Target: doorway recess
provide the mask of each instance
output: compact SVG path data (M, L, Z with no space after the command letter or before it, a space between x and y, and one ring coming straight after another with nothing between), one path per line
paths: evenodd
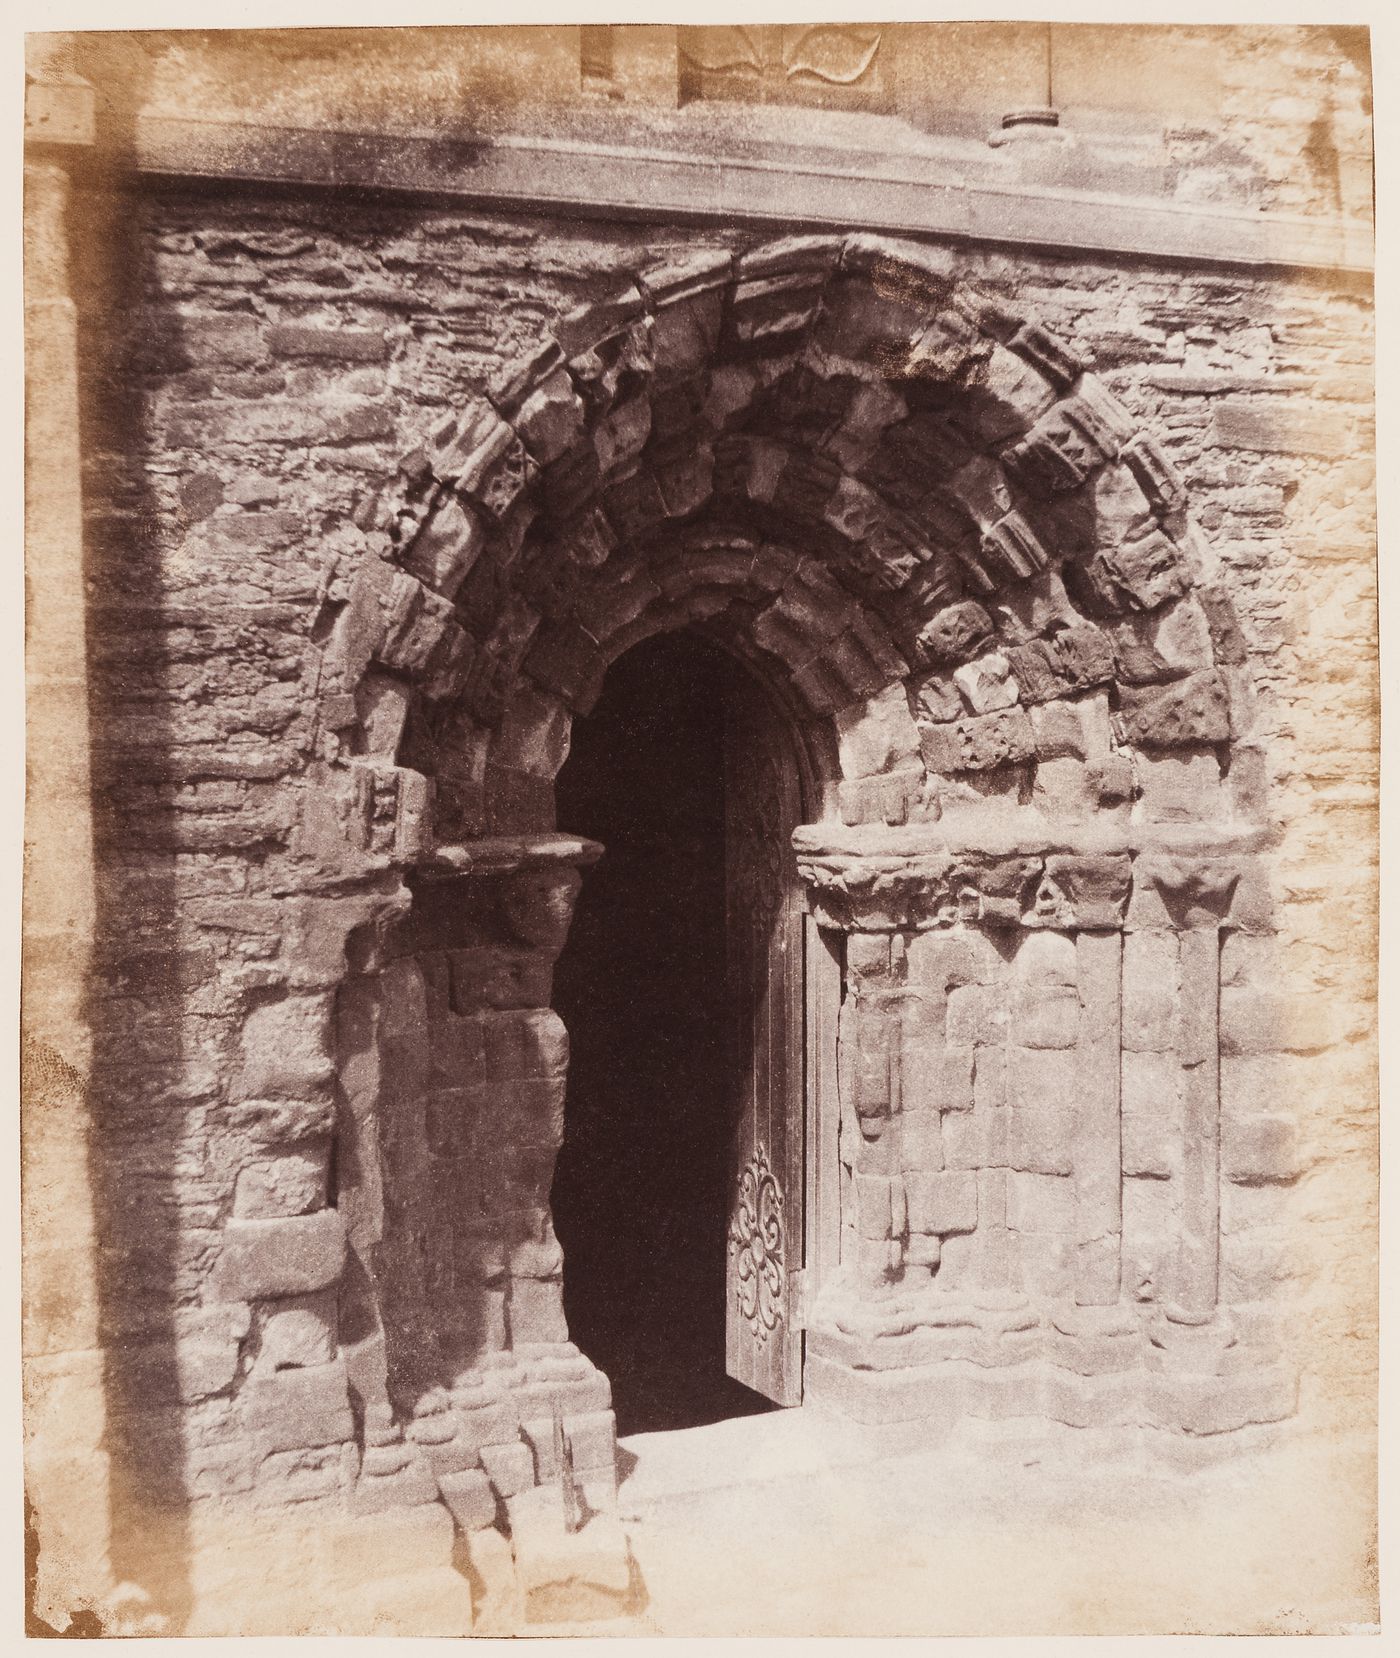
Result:
M555 1226L565 1253L565 1309L571 1336L611 1379L620 1433L695 1426L772 1409L768 1401L725 1374L725 1264L732 1178L736 1054L726 972L724 712L745 671L717 646L684 631L647 640L614 663L593 714L575 723L572 751L556 783L560 825L604 843L605 855L585 881L566 949L556 969L554 1002L571 1034L571 1053L564 1135L552 1195Z

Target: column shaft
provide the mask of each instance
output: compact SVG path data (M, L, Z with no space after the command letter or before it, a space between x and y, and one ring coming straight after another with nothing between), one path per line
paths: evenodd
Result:
M1080 932L1075 942L1081 1007L1080 1072L1073 1161L1076 1204L1076 1302L1082 1306L1115 1304L1119 1298L1121 1277L1122 1191L1121 1186L1121 1016L1122 940L1118 931Z
M1214 927L1193 927L1180 933L1180 991L1177 1050L1182 1073L1183 1111L1182 1214L1175 1313L1185 1323L1205 1322L1214 1312L1218 1297L1220 1200L1219 1009L1219 935Z

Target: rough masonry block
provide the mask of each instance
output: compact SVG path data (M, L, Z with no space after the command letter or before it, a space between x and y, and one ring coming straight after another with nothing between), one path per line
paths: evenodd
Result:
M259 1159L239 1171L235 1188L234 1213L239 1219L266 1218L304 1214L323 1205L326 1201L330 1150L330 1142L305 1141L289 1148L280 1156Z

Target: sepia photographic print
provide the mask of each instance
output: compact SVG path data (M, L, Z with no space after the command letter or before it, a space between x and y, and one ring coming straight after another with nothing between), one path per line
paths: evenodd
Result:
M25 38L24 159L26 785L21 1120L26 1631L33 1637L1374 1635L1377 1631L1378 721L1371 29L1345 18L1200 20L861 16L851 8L622 21L326 16L312 26L41 28Z

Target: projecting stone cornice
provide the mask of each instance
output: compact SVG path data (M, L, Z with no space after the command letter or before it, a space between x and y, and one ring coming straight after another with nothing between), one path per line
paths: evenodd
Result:
M963 178L956 157L812 145L750 151L713 142L689 146L674 137L633 144L526 134L449 138L282 127L146 115L137 119L131 159L138 174L155 179L257 182L435 197L542 213L751 223L820 229L847 228L984 243L1250 267L1370 273L1375 258L1370 224L1338 217L1305 217L1061 187L1040 179L1015 184Z

